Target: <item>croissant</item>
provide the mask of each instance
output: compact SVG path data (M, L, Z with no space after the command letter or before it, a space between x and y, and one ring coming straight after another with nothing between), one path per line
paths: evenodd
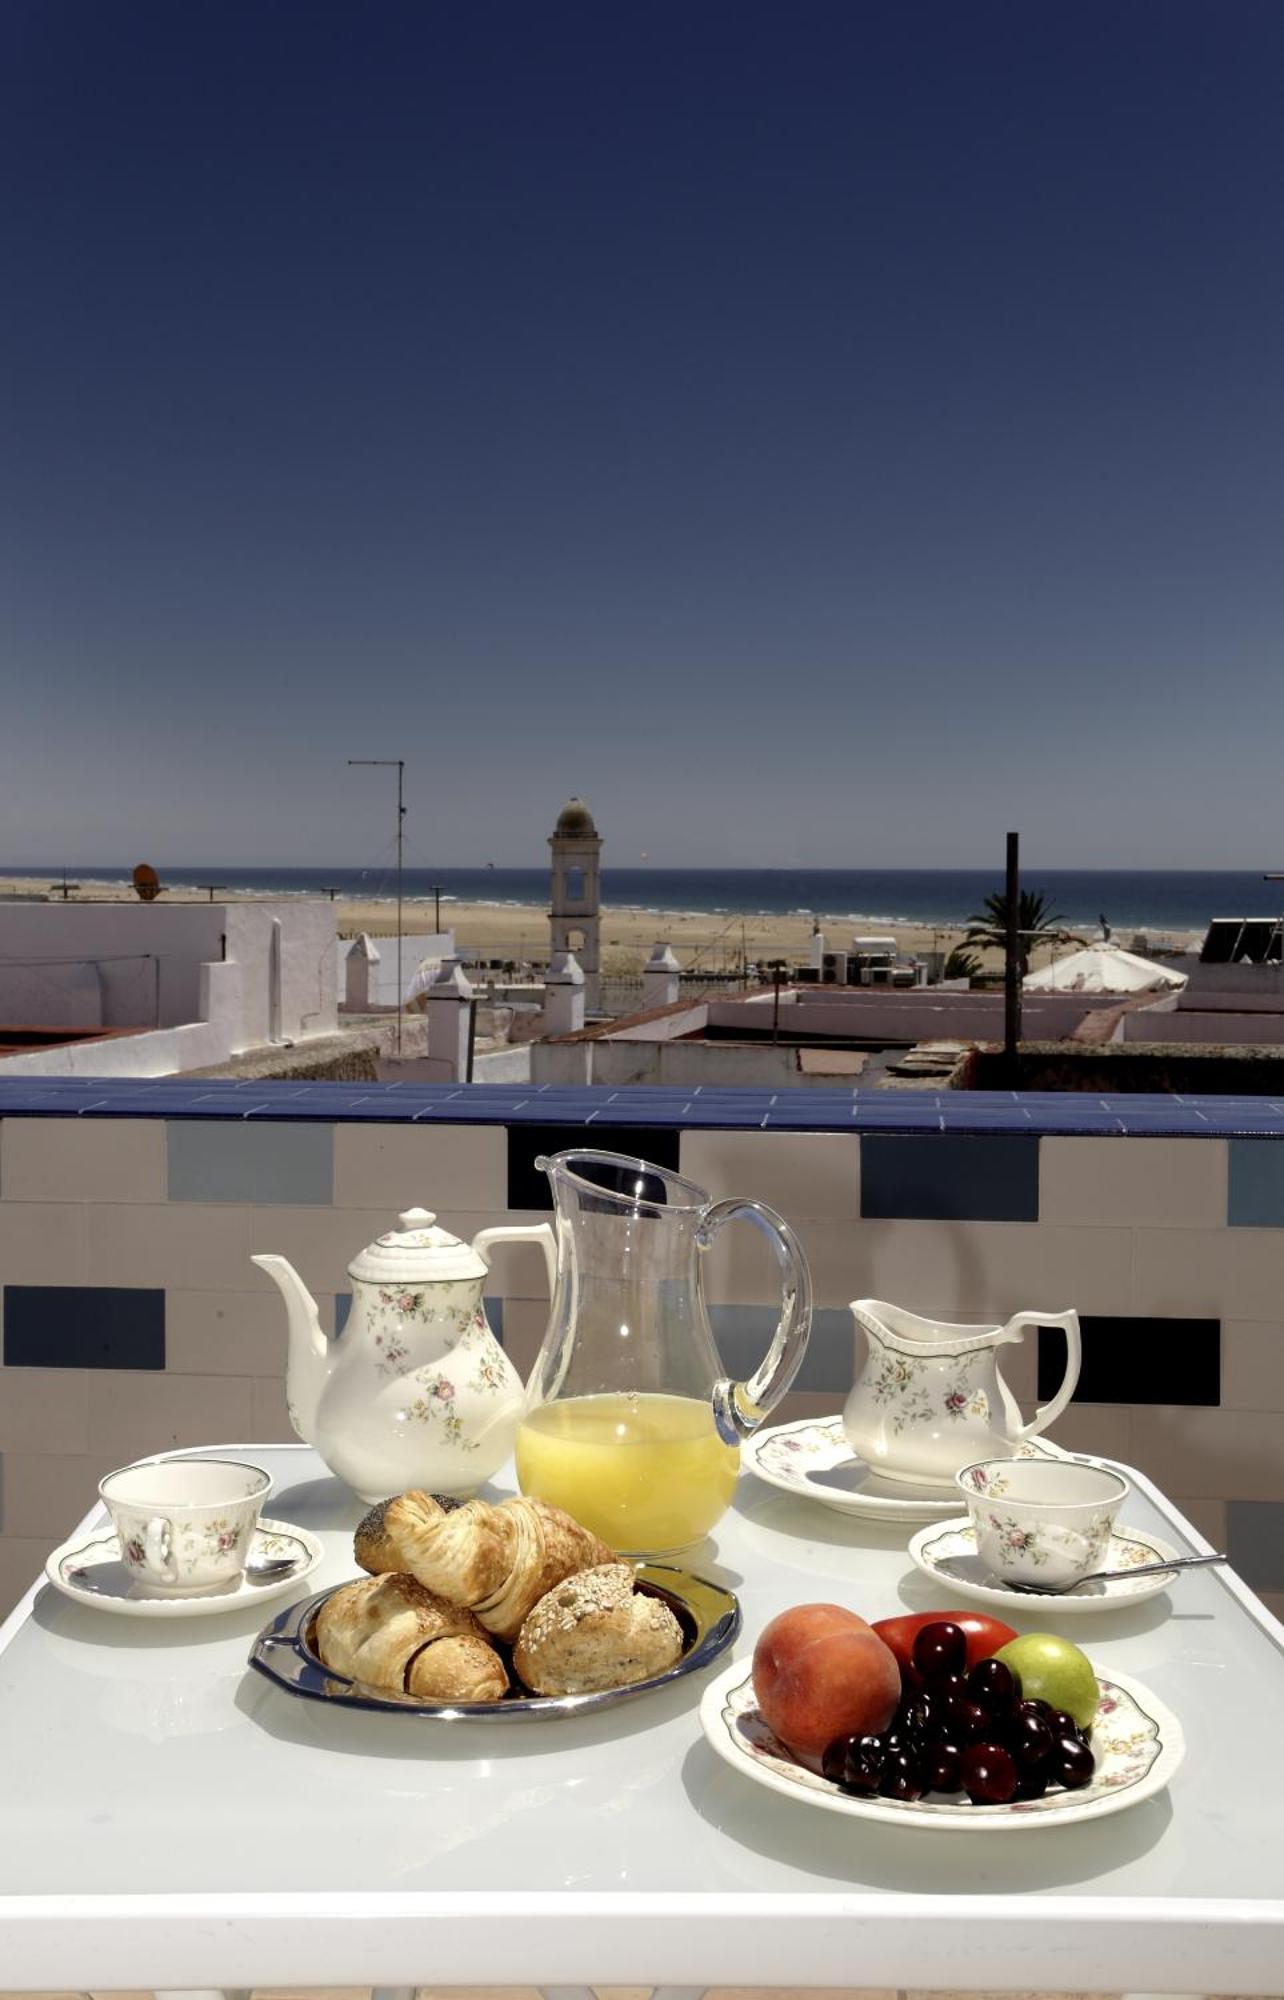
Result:
M413 1693L428 1700L499 1700L509 1686L506 1671L469 1611L435 1597L412 1577L401 1573L360 1578L334 1592L323 1604L316 1618L316 1648L324 1665L365 1684Z
M472 1609L485 1630L506 1642L515 1639L529 1611L554 1586L576 1572L613 1561L613 1553L598 1538L557 1507L521 1495L495 1506L475 1499L443 1517L428 1496L413 1491L385 1505L383 1529L399 1567L446 1601Z
M390 1498L374 1504L358 1524L354 1537L354 1552L358 1564L371 1575L397 1572L403 1567L397 1559L386 1525L386 1512L395 1502ZM418 1494L417 1498L426 1516L437 1518L461 1506L462 1502L449 1496Z
M513 1654L514 1668L524 1684L539 1695L572 1695L620 1687L661 1674L681 1657L684 1641L678 1621L664 1600L637 1591L631 1565L613 1563L585 1570L562 1581L541 1598L524 1621Z

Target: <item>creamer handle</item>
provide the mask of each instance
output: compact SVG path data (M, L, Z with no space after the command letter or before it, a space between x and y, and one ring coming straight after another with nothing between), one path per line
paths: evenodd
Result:
M1006 1337L1020 1339L1027 1327L1059 1326L1064 1330L1067 1346L1067 1364L1063 1379L1056 1393L1048 1403L1039 1407L1030 1422L1017 1428L1013 1434L1016 1439L1028 1439L1041 1433L1063 1412L1072 1398L1079 1376L1081 1364L1081 1345L1078 1313L1072 1310L1058 1313L1023 1312L1015 1315L1003 1330Z
M472 1247L489 1267L488 1246L499 1242L537 1241L543 1251L547 1270L550 1299L555 1291L557 1270L556 1241L551 1225L546 1224L533 1225L500 1225L483 1230L472 1240Z
M740 1217L754 1223L771 1242L781 1271L782 1311L764 1362L746 1383L723 1378L715 1385L713 1397L715 1421L724 1442L735 1443L751 1434L787 1392L803 1359L810 1328L812 1305L811 1277L803 1250L791 1227L773 1209L754 1201L736 1198L711 1204L703 1213L695 1237L700 1250L706 1253L723 1224Z

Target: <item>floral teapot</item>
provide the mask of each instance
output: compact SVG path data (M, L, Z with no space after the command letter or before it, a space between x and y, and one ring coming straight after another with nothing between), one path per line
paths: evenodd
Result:
M260 1254L251 1259L278 1284L290 1314L286 1398L293 1428L360 1497L370 1502L413 1487L450 1495L470 1494L510 1456L525 1400L523 1383L491 1331L481 1302L491 1244L523 1239L541 1244L552 1284L556 1245L549 1225L499 1226L483 1230L468 1245L435 1225L434 1214L413 1208L399 1216L399 1226L362 1250L347 1268L353 1283L352 1307L342 1335L331 1341L321 1327L316 1303L286 1258Z
M928 1320L881 1300L852 1301L851 1309L868 1342L867 1360L848 1398L842 1418L847 1441L858 1456L887 1478L922 1484L947 1485L961 1469L979 1460L1024 1455L1027 1442L1047 1427L1068 1405L1077 1383L1082 1357L1077 1313L1018 1312L1003 1326L972 1326ZM1021 1340L1030 1326L1061 1326L1067 1341L1067 1369L1056 1395L1027 1422L998 1368L998 1349Z

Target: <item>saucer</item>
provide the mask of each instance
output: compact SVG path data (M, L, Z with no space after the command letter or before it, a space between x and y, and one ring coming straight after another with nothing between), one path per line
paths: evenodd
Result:
M1124 1608L1167 1590L1173 1573L1129 1577L1130 1568L1178 1556L1179 1550L1157 1537L1122 1528L1111 1536L1101 1565L1119 1574L1081 1584L1068 1591L1046 1596L999 1581L982 1563L976 1551L975 1533L966 1515L922 1530L909 1543L909 1553L917 1568L934 1580L947 1585L954 1593L1011 1609L1017 1602L1027 1607L1045 1605L1059 1616Z
M82 1532L60 1545L47 1559L44 1572L55 1588L73 1601L113 1613L164 1619L190 1618L258 1606L295 1590L318 1566L325 1552L320 1540L298 1526L262 1519L250 1541L249 1558L270 1559L297 1556L297 1566L287 1574L255 1584L243 1572L234 1586L198 1595L178 1597L145 1596L121 1558L117 1535L109 1529Z
M952 1480L936 1487L889 1479L856 1455L846 1439L841 1414L830 1418L807 1419L757 1432L741 1446L744 1462L759 1478L785 1492L816 1501L845 1514L897 1524L938 1522L956 1511L960 1492ZM1063 1457L1067 1455L1045 1438L1023 1442L1015 1456Z

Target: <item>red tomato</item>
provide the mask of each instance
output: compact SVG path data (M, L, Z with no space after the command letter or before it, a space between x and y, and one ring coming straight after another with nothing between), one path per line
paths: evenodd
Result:
M875 1622L872 1628L892 1651L904 1674L912 1671L911 1655L915 1636L927 1625L947 1621L961 1628L967 1636L967 1667L969 1671L979 1661L992 1655L1019 1635L1003 1621L973 1611L936 1610L917 1614L907 1614Z

